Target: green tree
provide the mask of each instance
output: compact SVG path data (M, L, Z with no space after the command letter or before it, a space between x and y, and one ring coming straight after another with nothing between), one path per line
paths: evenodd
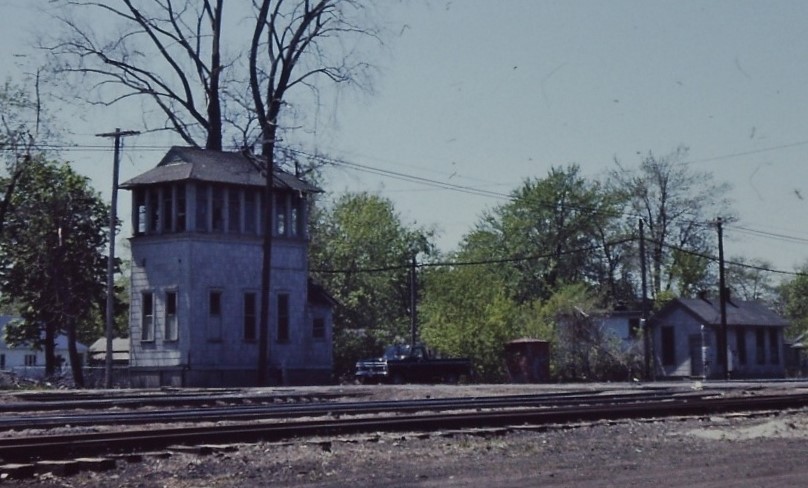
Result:
M338 303L335 313L334 347L335 369L338 375L348 374L359 357L378 353L382 345L406 339L409 335L410 311L409 264L413 256L428 257L434 253L433 232L428 229L409 227L402 223L391 201L377 195L363 192L343 195L329 208L314 212L310 254L310 267L313 277L329 291Z
M580 175L580 169L576 164L563 168L552 168L544 179L528 179L512 194L511 201L486 214L462 245L465 249L481 246L489 258L510 260L500 267L509 286L509 294L519 302L548 298L561 286L567 283L583 282L605 284L610 293L621 299L632 290L626 290L627 279L625 261L628 251L625 233L621 226L622 202L619 194L603 188L598 182L590 181Z
M780 298L780 302L779 306L786 319L790 321L787 334L793 338L808 333L808 263L804 263L797 271L798 274L790 280L783 283L778 287Z
M54 339L58 333L66 333L74 380L77 386L83 386L81 363L76 347L79 331L92 317L93 312L103 303L105 294L106 257L103 253L107 243L106 227L109 217L109 210L89 184L88 179L75 173L68 164L37 158L27 162L18 180L0 247L2 251L2 266L0 270L0 288L6 301L12 300L20 306L23 322L12 328L8 338L11 343L25 342L44 348L46 355L46 374L51 375L56 371L56 359L54 355Z

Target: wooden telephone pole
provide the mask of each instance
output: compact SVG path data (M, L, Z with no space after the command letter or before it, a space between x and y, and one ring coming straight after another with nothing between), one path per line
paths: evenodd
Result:
M113 353L112 349L114 310L114 277L115 245L117 214L117 196L120 160L120 149L122 137L140 134L136 131L122 131L117 127L114 132L97 134L96 137L114 137L114 155L113 180L109 228L109 253L107 267L106 321L105 328L106 347L105 362L105 388L111 389L113 384L112 377Z

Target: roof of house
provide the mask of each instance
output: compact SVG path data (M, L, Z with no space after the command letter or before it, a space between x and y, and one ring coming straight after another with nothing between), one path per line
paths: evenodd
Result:
M726 302L726 321L728 325L739 326L768 326L785 327L789 325L787 321L761 303L757 302L732 299ZM669 303L653 316L652 321L658 321L677 308L683 309L704 325L721 325L720 304L718 299L711 300L704 298L677 298Z
M185 181L194 181L211 182L261 187L265 186L265 179L258 165L259 158L238 152L227 152L175 146L169 150L156 167L121 184L121 188L130 189L151 184ZM295 176L276 168L274 172L273 188L294 190L309 193L320 192L321 190Z
M9 347L5 341L5 329L8 324L14 320L19 320L19 317L15 317L6 315L2 315L0 318L0 349L8 349ZM68 350L68 340L66 336L60 333L55 339L55 348L58 350ZM87 351L87 346L79 342L76 342L78 353L83 353ZM25 345L16 347L19 349L26 349Z

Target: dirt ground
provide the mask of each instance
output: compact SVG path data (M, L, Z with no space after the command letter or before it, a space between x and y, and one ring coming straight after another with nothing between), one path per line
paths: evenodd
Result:
M478 486L490 487L559 486L607 487L612 486L665 486L740 487L804 486L808 483L808 409L776 413L635 421L599 422L565 426L484 430L473 433L438 432L428 435L382 433L335 439L311 439L282 443L241 445L204 455L174 452L169 456L148 456L138 463L118 462L116 469L100 473L84 472L64 478L46 474L30 480L2 480L2 486L125 487L226 487L281 486L353 487L406 486L429 487Z

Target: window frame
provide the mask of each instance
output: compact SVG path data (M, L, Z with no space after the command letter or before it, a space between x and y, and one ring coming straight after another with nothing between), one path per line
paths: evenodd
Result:
M676 341L675 326L662 326L660 329L661 355L662 366L676 366Z
M315 317L312 321L312 339L317 340L326 340L326 322L324 317Z
M169 342L175 342L179 340L179 323L178 319L179 297L178 291L175 289L171 289L165 291L164 314L163 335L163 340ZM173 322L173 330L170 330L170 327ZM173 307L173 314L172 311L172 305Z
M257 309L258 299L257 301L258 294L254 291L245 291L242 296L242 337L245 342L256 342L258 339L258 316ZM253 302L248 305L248 297Z
M141 313L141 324L140 336L141 342L155 342L155 309L154 292L151 290L142 290L141 295L140 311Z

